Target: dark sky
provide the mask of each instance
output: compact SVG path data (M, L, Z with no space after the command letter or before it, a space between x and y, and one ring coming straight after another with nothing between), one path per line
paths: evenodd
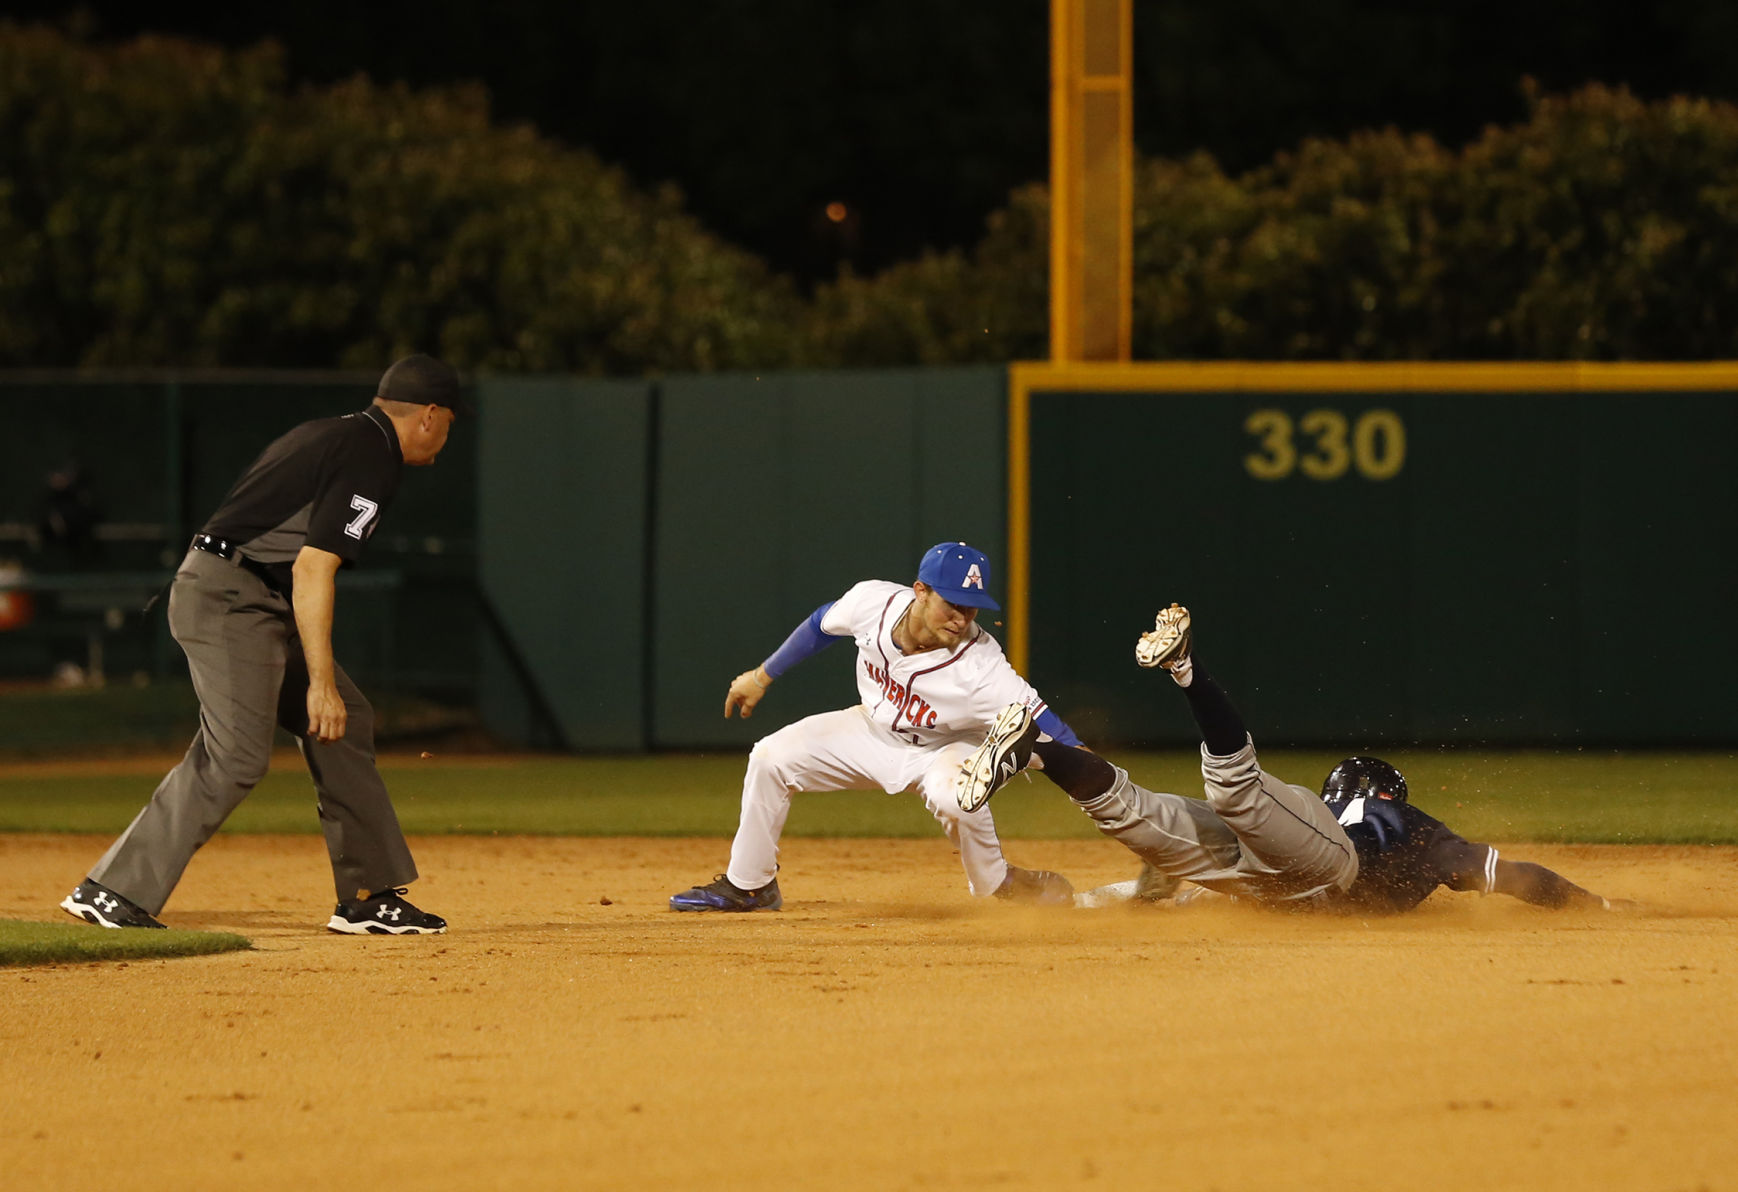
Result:
M18 20L78 21L96 38L124 37L148 29L244 46L269 37L284 44L293 78L320 83L358 73L421 85L473 79L488 86L500 117L532 122L551 137L592 148L645 184L674 181L707 226L805 280L830 278L842 262L866 273L929 248L972 243L1012 187L1047 176L1048 0L640 0L591 4L582 0L356 0L214 7L206 0L89 0L73 18L65 4L0 1L0 14ZM1521 118L1523 75L1559 91L1590 81L1627 84L1648 98L1679 92L1738 97L1738 4L1664 0L1641 5L1600 0L1425 0L1411 4L1329 0L1136 0L1136 141L1145 153L1173 155L1204 148L1234 170L1256 166L1308 135L1334 136L1387 123L1459 144L1487 124ZM823 211L837 201L851 214L840 224Z

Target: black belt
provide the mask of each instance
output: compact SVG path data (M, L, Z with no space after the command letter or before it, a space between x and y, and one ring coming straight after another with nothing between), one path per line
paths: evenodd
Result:
M228 560L233 558L238 548L237 544L216 536L203 533L193 535L190 545L191 549L214 554L221 558Z
M239 553L238 544L214 535L199 533L194 535L190 543L190 549L212 554L232 562L256 576L271 590L281 595L287 595L284 586L267 565Z

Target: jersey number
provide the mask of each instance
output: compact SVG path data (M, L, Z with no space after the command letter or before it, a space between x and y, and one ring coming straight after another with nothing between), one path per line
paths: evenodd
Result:
M365 539L369 526L379 509L378 503L367 499L359 495L354 495L350 501L350 507L359 511L357 516L345 526L344 531L346 535L358 540Z

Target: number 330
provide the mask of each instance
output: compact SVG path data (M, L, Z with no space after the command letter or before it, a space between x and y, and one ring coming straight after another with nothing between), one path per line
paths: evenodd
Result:
M1330 481L1342 477L1353 464L1361 476L1374 481L1390 480L1402 470L1406 448L1404 424L1392 410L1377 409L1364 412L1351 424L1340 410L1324 409L1311 410L1295 423L1295 432L1312 440L1301 455L1294 441L1294 424L1289 415L1279 409L1261 409L1249 414L1243 429L1260 440L1261 451L1244 456L1244 469L1255 479L1267 481L1281 480L1297 470L1313 480Z

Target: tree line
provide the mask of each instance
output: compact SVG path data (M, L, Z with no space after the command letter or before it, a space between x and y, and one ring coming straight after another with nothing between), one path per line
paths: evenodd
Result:
M611 375L755 368L888 366L1041 359L1047 348L1047 195L1037 182L1014 190L973 248L934 253L866 277L844 272L811 294L699 224L673 189L639 188L609 162L491 118L487 94L474 87L409 88L361 79L292 87L272 46L236 52L164 37L98 47L47 29L0 25L0 367L236 366L370 368L408 349L436 351L466 369ZM1738 356L1738 107L1689 97L1650 102L1596 85L1565 95L1530 94L1526 119L1487 131L1459 150L1389 129L1307 142L1253 170L1230 174L1207 155L1139 160L1135 204L1135 356L1145 359L1700 359Z

